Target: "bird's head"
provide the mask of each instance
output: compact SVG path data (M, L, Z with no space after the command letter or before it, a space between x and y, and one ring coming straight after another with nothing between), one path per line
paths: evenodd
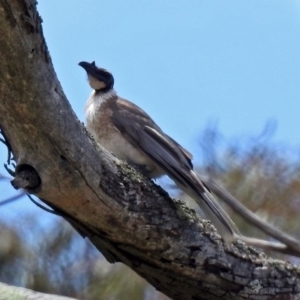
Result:
M80 66L85 69L87 73L90 86L97 91L106 92L112 89L114 85L114 78L112 74L106 70L102 68L98 68L95 63L94 60L92 63L84 62L80 62L79 65Z

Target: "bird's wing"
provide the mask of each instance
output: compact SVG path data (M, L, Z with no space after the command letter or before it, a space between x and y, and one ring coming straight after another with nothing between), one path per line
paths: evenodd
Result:
M233 239L234 233L238 231L234 224L229 217L206 188L193 170L191 161L192 155L162 131L150 117L148 114L132 103L124 99L118 98L115 102L115 106L112 112L111 119L114 125L122 134L127 140L153 160L159 166L188 194L197 202L207 216L214 224L226 240L229 241Z
M155 153L156 151L159 157L159 150L163 156L169 153L166 163L170 160L172 160L172 164L179 164L190 170L193 167L191 162L192 156L189 152L164 133L146 112L134 104L122 98L118 98L115 102L115 106L112 110L112 114L111 119L115 126L122 134L129 141L143 152L152 157L155 162L159 158L151 155ZM160 158L157 165L161 165ZM158 148L154 147L158 146ZM165 169L166 165L163 169Z

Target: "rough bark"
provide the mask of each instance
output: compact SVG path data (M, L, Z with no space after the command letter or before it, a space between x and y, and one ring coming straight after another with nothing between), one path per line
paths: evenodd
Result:
M118 160L99 146L96 146L76 117L64 95L52 65L43 36L39 18L34 2L29 0L0 0L0 125L17 162L17 176L25 170L36 171L40 180L40 186L28 190L48 203L64 216L81 234L87 237L105 256L111 262L123 262L168 296L175 299L300 299L300 279L298 267L288 263L271 259L241 242L234 243L230 249L225 249L219 236L209 222L200 220L193 210L188 209L181 201L173 201L162 189L143 177L125 163Z

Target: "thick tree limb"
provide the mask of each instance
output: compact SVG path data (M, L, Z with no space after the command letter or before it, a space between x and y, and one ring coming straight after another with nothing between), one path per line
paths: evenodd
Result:
M16 177L19 171L29 166L36 171L40 179L40 186L26 191L37 195L69 221L82 235L87 236L98 249L112 262L118 261L126 264L164 293L174 299L300 299L300 279L298 267L285 262L272 260L241 242L236 242L231 249L224 249L219 236L209 222L200 220L193 210L188 209L181 201L173 201L163 190L111 155L99 146L97 149L76 117L65 97L52 66L40 26L40 19L36 12L34 2L27 0L0 0L0 125L9 143L17 163Z

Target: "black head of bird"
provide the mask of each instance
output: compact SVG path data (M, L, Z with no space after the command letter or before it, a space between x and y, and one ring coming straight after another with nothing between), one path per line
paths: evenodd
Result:
M80 62L79 65L80 66L87 72L89 83L92 88L97 91L106 92L112 89L114 85L114 78L112 74L108 71L107 70L102 68L98 68L95 63L95 61L91 62L93 63L84 62Z

